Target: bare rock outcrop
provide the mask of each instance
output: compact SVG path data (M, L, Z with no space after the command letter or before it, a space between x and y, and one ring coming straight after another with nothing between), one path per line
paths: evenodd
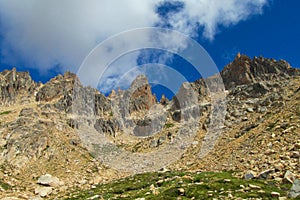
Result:
M157 101L156 96L152 94L151 87L148 82L147 77L143 75L139 75L141 76L137 76L135 80L132 83L130 89L131 94L130 101L130 109L129 107L130 113L131 113L135 111L144 110L149 110Z
M276 80L285 79L291 76L295 76L300 75L300 69L292 68L289 63L283 60L276 61L275 59L269 59L261 57L255 57L252 59L245 55L238 53L233 62L224 67L221 73L225 86L228 89L238 85L249 84L255 82L271 80Z
M18 97L21 100L22 97L27 98L33 95L37 85L32 79L29 74L29 72L17 72L15 67L11 70L6 70L2 72L0 72L0 104L11 104L17 101Z
M40 88L36 95L36 100L39 101L50 101L56 98L60 97L69 93L72 92L74 84L77 79L76 75L70 72L67 72L63 75L59 75L53 78L48 82Z

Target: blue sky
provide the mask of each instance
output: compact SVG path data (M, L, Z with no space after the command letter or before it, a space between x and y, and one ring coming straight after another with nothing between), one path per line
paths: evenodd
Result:
M34 80L45 82L57 74L68 70L76 72L85 55L97 44L113 34L133 28L137 28L151 25L171 28L185 33L197 40L208 52L220 70L233 59L238 51L251 57L261 55L268 58L282 59L286 60L294 67L300 67L299 53L300 41L300 16L299 12L300 0L255 0L256 3L248 3L244 5L233 3L227 7L226 1L220 1L225 5L209 5L209 1L204 0L203 6L208 6L209 10L201 9L201 5L196 5L197 1L189 0L190 4L186 4L180 1L143 1L132 2L137 6L124 11L124 9L116 10L114 14L107 12L98 16L96 9L95 14L82 19L76 19L76 11L73 15L74 10L79 8L93 14L89 6L83 6L86 2L73 3L70 10L61 9L65 5L56 5L52 3L48 5L32 0L25 6L17 1L0 0L0 45L1 49L0 70L15 68L22 71L30 71ZM165 61L167 65L177 69L191 81L197 78L190 69L189 64L177 56L173 56L171 61ZM58 10L70 12L67 19L63 18L61 24L56 24L57 18L51 20L51 16L60 16ZM159 97L166 90L156 86L155 91ZM106 8L123 3L110 3L104 0ZM52 12L48 15L40 10L45 7ZM148 58L138 64L146 62L154 62L154 59ZM180 15L178 14L185 5L187 9ZM215 14L224 8L224 15ZM49 17L46 19L38 19L45 15ZM184 23L176 23L182 19ZM245 9L240 13L236 10ZM199 13L193 13L197 8ZM71 7L66 3L65 7ZM211 16L217 16L211 20ZM155 54L161 54L157 50ZM234 11L236 15L231 16ZM86 31L79 28L84 27ZM83 39L87 37L92 39Z

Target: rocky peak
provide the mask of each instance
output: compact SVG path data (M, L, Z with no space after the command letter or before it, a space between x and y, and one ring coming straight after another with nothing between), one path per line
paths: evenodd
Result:
M6 70L2 72L0 72L0 99L2 103L7 104L11 103L16 102L17 98L23 96L28 96L33 95L35 89L37 85L32 79L28 72L17 72L15 67L11 70Z
M222 70L221 75L223 79L226 88L228 89L234 86L248 84L261 81L272 80L279 80L283 78L286 78L290 76L299 75L300 71L298 69L292 68L286 61L282 60L277 61L274 59L269 59L261 57L255 57L252 59L245 55L238 53L233 62L229 64Z
M116 93L114 89L113 88L111 92L108 96L110 98L112 98L116 97Z
M70 72L67 72L63 75L60 74L53 78L48 82L41 88L40 89L36 95L36 100L39 101L49 101L55 98L62 96L67 93L72 93L75 82L77 81L79 82L78 78L75 74Z
M146 76L144 75L138 75L134 81L133 81L129 90L132 92L131 95L130 112L132 112L146 109L149 110L157 101L156 96L152 94L151 87Z
M169 100L163 93L160 100L160 104L165 106L166 105L168 104Z

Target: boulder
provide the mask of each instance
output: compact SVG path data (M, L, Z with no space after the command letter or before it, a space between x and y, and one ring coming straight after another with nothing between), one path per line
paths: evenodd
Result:
M49 174L45 174L45 175L40 176L37 182L39 184L45 186L57 187L57 186L61 185L61 184L60 180L56 177L53 177L53 176Z
M275 172L275 170L273 169L270 169L266 170L260 173L257 177L257 179L268 179L269 175Z
M46 197L50 195L52 192L52 187L39 187L35 189L35 194L36 194L42 197Z
M288 195L290 198L295 198L300 196L300 180L298 179L296 179L293 184L292 187L289 192Z

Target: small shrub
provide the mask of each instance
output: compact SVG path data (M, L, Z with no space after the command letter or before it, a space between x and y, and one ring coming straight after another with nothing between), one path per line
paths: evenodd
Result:
M3 111L5 112L1 112L0 115L6 115L12 112L10 111Z
M166 122L165 127L168 128L174 127L174 124L172 123L167 123Z

